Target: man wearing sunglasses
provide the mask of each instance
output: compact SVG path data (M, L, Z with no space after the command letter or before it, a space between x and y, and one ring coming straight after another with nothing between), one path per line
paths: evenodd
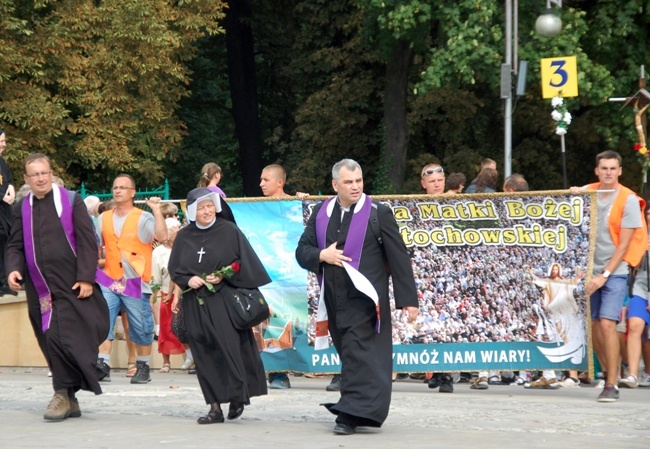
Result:
M427 194L443 194L445 186L445 177L444 170L439 164L428 164L422 169L421 176L421 183Z
M444 169L438 164L428 164L421 170L421 186L425 189L427 194L432 195L444 194L445 184L445 176ZM444 373L433 373L432 377L427 381L429 388L439 388L439 392L444 393L453 393L453 380L451 375Z

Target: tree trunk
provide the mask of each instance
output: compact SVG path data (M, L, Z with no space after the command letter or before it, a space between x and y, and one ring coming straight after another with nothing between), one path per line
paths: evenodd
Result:
M393 191L399 192L404 184L404 180L408 142L407 106L408 88L408 78L413 59L413 51L407 41L397 41L393 47L391 57L387 64L386 71L386 82L384 96L384 119L386 130L386 148L383 163L391 167L390 174L390 181Z
M259 179L262 169L262 155L263 149L259 114L253 42L253 35L251 27L252 11L251 0L229 0L223 27L226 32L227 64L235 130L239 144L240 165L242 176L244 196L260 196Z

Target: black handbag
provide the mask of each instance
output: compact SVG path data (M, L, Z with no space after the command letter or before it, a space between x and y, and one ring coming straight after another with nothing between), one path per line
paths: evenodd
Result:
M176 336L180 343L185 344L189 344L184 320L183 303L183 299L181 298L178 303L178 312L172 315L171 326L172 333Z
M237 287L233 287L228 284L223 284L221 291L225 300L226 309L233 327L239 330L248 330L269 318L270 314L270 310L268 304L259 289L249 289Z

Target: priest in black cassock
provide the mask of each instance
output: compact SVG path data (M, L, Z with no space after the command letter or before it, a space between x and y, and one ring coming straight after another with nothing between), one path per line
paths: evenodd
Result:
M26 159L24 179L32 191L14 207L13 221L6 256L9 287L18 290L23 279L25 284L30 321L52 373L52 382L55 393L44 415L45 420L59 421L69 417L80 417L81 413L75 394L80 389L102 394L96 372L98 345L107 337L109 324L108 308L99 288L94 282L98 255L97 243L93 225L81 196L52 184L52 170L49 158L42 154L33 154Z
M315 349L324 349L328 343L328 331L341 360L341 396L338 403L323 404L337 417L334 434L352 435L359 426L380 427L387 417L390 405L392 384L392 330L388 288L389 272L392 277L396 307L406 313L411 323L418 315L418 301L411 262L391 210L384 205L375 203L363 193L363 180L361 168L358 163L350 159L345 159L334 165L332 186L338 195L315 207L298 244L295 257L302 267L318 275L321 288L317 319Z
M225 422L220 404L229 403L228 419L235 419L242 414L251 397L267 394L265 372L252 330L241 331L234 328L228 316L220 283L225 282L237 287L253 288L268 284L271 280L261 262L241 230L232 222L218 216L221 211L221 204L219 195L205 188L197 188L189 192L187 200L187 216L191 223L178 232L170 258L168 268L172 280L183 290L182 303L188 340L194 356L199 383L206 401L211 407L207 415L198 419L199 425ZM226 280L213 274L217 270L231 265L239 261L239 270ZM213 293L205 284L213 284Z

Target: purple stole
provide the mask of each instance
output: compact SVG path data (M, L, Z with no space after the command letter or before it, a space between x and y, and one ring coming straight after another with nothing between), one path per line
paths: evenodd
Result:
M123 295L138 299L142 298L142 279L140 276L133 278L126 278L123 276L119 279L113 279L102 269L98 266L95 275L95 282L113 292L119 295ZM114 221L115 214L110 218ZM118 235L118 250L120 247ZM113 232L115 232L114 225L113 221ZM102 228L102 234L106 231Z
M52 299L51 292L37 264L34 247L33 224L32 210L33 194L30 192L28 196L23 200L22 207L22 220L24 245L26 262L31 280L38 295L41 313L42 331L46 332L50 327L52 308ZM67 190L56 185L52 185L52 192L56 210L60 220L67 239L70 246L76 256L76 239L73 221L73 208L70 202L70 196Z
M128 296L134 298L142 298L142 281L141 277L131 278L127 279L123 277L120 279L115 280L106 274L102 269L98 267L95 274L95 280L98 284L103 286L117 294Z
M376 331L380 331L380 311L378 295L374 287L363 274L358 271L362 251L372 206L372 199L364 193L356 206L352 217L343 250L344 255L351 258L351 262L343 262L343 266L354 284L355 288L369 297L375 304L377 318ZM329 331L327 311L324 301L324 275L325 267L318 277L321 291L317 315L315 346L316 350L328 348L328 337ZM316 218L315 228L318 247L322 250L327 247L326 236L327 228L334 208L336 204L336 196L325 201L320 209Z

